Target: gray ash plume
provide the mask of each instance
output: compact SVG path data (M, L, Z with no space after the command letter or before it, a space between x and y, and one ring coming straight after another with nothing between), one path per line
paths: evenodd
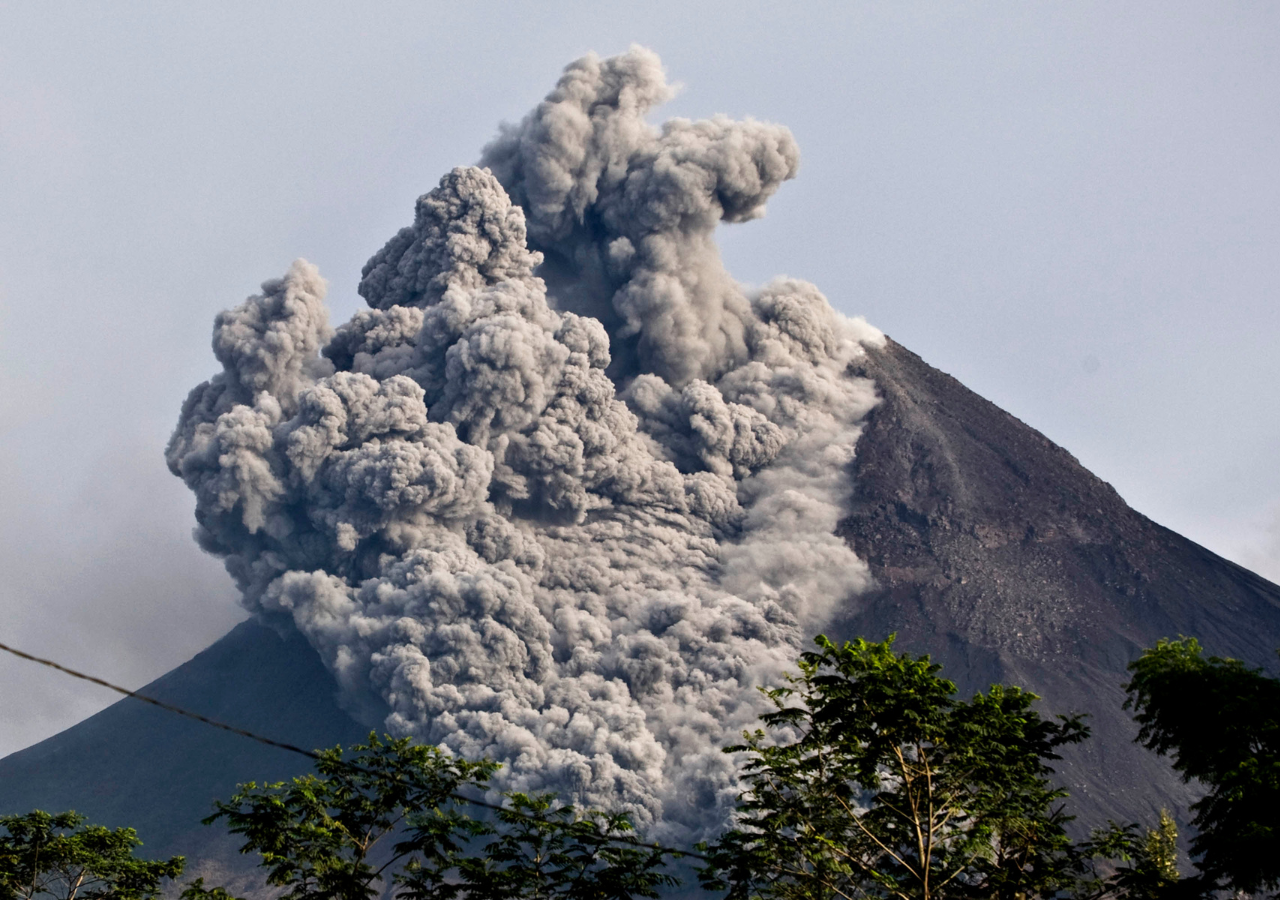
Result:
M328 324L322 278L303 260L215 322L214 350L224 370L190 393L167 452L169 467L197 494L197 539L224 560L251 612L296 625L336 677L348 706L373 724L469 755L502 760L501 788L550 789L593 807L628 810L651 835L690 840L719 823L736 795L732 764L718 749L753 723L761 708L757 686L775 681L836 606L867 587L867 568L833 532L851 493L850 462L862 420L876 402L873 383L848 372L880 332L837 314L813 285L785 278L748 293L724 270L713 238L718 223L750 220L799 165L795 141L782 126L720 118L649 125L644 115L671 95L656 55L637 47L619 57L573 62L543 103L484 150L480 167L455 169L417 202L414 219L366 264L359 290L370 306L333 331Z

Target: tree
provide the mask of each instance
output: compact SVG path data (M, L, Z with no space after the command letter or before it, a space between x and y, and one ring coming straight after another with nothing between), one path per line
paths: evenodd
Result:
M1140 727L1138 740L1154 751L1168 756L1185 780L1197 779L1208 788L1206 796L1191 807L1198 832L1191 843L1206 888L1223 887L1251 893L1280 887L1280 681L1238 660L1204 656L1196 640L1186 638L1174 641L1162 640L1132 664L1126 708L1131 708Z
M1174 821L1165 812L1157 829L1114 824L1077 843L1066 832L1065 791L1049 781L1058 750L1088 736L1080 716L1044 717L1034 709L1035 694L998 684L963 701L929 658L894 652L892 641L835 644L820 636L817 651L801 655L798 675L766 693L774 705L759 729L725 752L741 754L743 791L730 829L703 850L702 885L735 900L858 898L909 900L1072 898L1076 900L1175 900L1204 893L1204 883L1178 879ZM241 852L260 854L269 884L289 900L369 900L377 894L405 900L632 900L679 886L665 862L681 852L642 842L624 815L577 809L548 795L503 794L499 807L478 802L498 765L459 759L435 748L373 735L346 756L340 747L319 754L317 774L268 785L245 784L205 822L223 821L245 841ZM236 900L198 880L183 892L184 900ZM489 808L484 818L468 814L476 806Z
M1057 748L1088 736L1079 716L1044 719L1031 707L1036 697L1017 688L996 686L966 702L955 699L956 686L938 675L940 667L925 657L894 653L891 641L836 644L819 636L818 651L804 654L789 685L765 692L777 708L761 718L768 731L757 730L727 752L746 753L743 792L733 828L706 849L711 862L701 871L704 887L728 890L728 900L881 897L908 900L977 896L1012 899L1051 894L1077 884L1082 860L1063 827L1069 820L1058 803L1066 793L1048 782Z
M381 893L388 872L411 858L436 859L455 851L471 834L473 822L455 808L452 797L464 788L482 788L497 766L490 762L468 762L432 747L413 744L409 739L383 741L371 733L366 744L355 746L348 758L341 747L319 752L315 774L260 786L253 782L244 783L229 801L215 803L216 813L204 820L206 825L225 818L230 831L245 838L241 853L259 853L268 885L286 888L283 900L367 900ZM226 900L228 894L220 888L206 889L202 881L191 884L182 896L188 900ZM407 836L389 848L385 845L397 835Z
M133 850L141 844L132 828L111 829L95 825L85 825L85 817L74 812L52 814L38 810L24 815L0 816L0 898L7 900L46 898L50 900L148 900L159 895L161 881L178 877L185 865L182 857L151 861L136 858Z
M406 739L383 741L372 733L366 744L356 746L347 758L340 747L320 753L316 774L268 785L246 784L204 822L225 819L231 831L245 838L241 852L260 854L268 885L285 888L284 900L368 900L394 885L394 895L409 900L498 900L502 898L575 898L613 900L657 896L658 888L675 883L663 870L662 851L637 841L625 816L578 811L570 805L556 805L550 795L508 794L490 822L470 816L459 799L463 791L482 794L498 764L488 761L470 762ZM184 900L234 900L223 888L207 888L198 880L183 892Z
M1096 830L1080 848L1082 857L1093 863L1099 860L1107 862L1119 861L1122 865L1107 865L1108 873L1104 876L1098 876L1096 865L1091 865L1074 893L1082 900L1109 896L1133 900L1190 900L1203 895L1204 891L1196 881L1181 879L1178 869L1177 827L1169 811L1161 809L1158 825L1143 832L1136 824L1120 825L1113 823L1106 829Z
M496 825L481 825L480 832L487 839L478 851L455 853L435 866L411 865L400 880L403 889L396 896L410 900L536 900L559 897L604 900L658 896L661 888L676 886L677 880L665 871L664 850L632 840L632 826L624 815L590 811L582 814L572 806L555 804L551 795L530 796L514 792L508 795L509 805L497 813Z

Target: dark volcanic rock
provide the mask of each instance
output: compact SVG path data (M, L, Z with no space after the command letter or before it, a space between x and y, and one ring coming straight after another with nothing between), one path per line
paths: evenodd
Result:
M1136 729L1122 707L1127 664L1160 637L1195 636L1210 652L1266 665L1280 646L1280 588L1129 509L1113 488L1087 471L1069 453L891 340L883 350L871 350L861 373L876 379L883 401L873 412L857 447L855 499L839 532L869 564L880 587L833 624L832 637L880 639L896 631L899 648L930 653L965 693L998 681L1035 690L1049 712L1087 711L1094 737L1057 766L1084 825L1112 818L1152 820L1161 805L1184 808L1193 795L1162 760L1132 742Z
M1182 808L1193 796L1163 761L1131 742L1136 730L1122 707L1126 664L1162 636L1196 635L1211 652L1266 664L1280 644L1280 588L1131 511L1113 489L1083 469L1069 453L891 341L884 350L870 352L863 371L876 380L883 397L857 445L856 497L839 530L870 566L880 586L832 623L833 638L899 636L899 647L932 654L966 693L1000 681L1035 689L1050 712L1087 711L1096 737L1058 766L1083 824L1152 818L1162 804ZM181 853L205 859L196 872L246 892L252 884L223 829L198 826L215 798L228 798L239 780L277 780L309 769L309 761L127 699L53 738L0 760L0 813L76 808L98 823L136 826L151 856ZM264 625L247 621L200 655L143 689L161 699L307 748L354 742L366 733L334 702L334 681L301 636L282 638ZM228 872L210 869L231 862Z
M239 781L277 781L311 770L308 758L255 742L131 699L125 699L52 738L0 760L0 814L74 809L98 824L135 827L144 844L141 854L150 858L179 854L218 865L236 859L236 847L222 826L202 827L200 820L211 813L214 799L229 799ZM140 690L143 694L245 729L306 748L324 748L361 739L368 733L335 703L336 684L306 640L296 633L285 638L253 620L244 622L205 651Z

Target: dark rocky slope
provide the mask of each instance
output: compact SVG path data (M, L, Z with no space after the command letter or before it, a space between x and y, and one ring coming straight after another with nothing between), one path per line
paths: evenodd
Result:
M234 859L235 849L222 826L204 827L199 821L211 813L214 799L229 799L239 781L276 781L311 770L309 759L232 734L131 699L124 699L60 734L0 760L0 813L74 809L98 824L134 827L145 844L142 852L151 858L179 854L194 858ZM296 633L285 638L256 621L247 621L191 660L140 690L143 694L305 749L356 741L367 734L335 702L336 683L308 644Z
M931 653L966 693L1000 681L1036 690L1050 712L1086 711L1095 737L1058 765L1083 823L1153 818L1161 805L1184 808L1193 795L1162 760L1132 742L1137 730L1122 708L1127 664L1161 637L1194 636L1211 652L1266 665L1280 646L1280 588L1133 511L1110 486L1084 469L1071 454L891 340L883 350L871 350L861 372L875 379L882 397L857 445L855 502L839 531L869 564L880 587L833 623L832 636L880 638L896 631L899 648Z
M871 351L864 367L884 395L857 447L857 496L840 532L870 564L880 588L848 609L828 630L835 638L899 636L899 647L932 654L965 692L1008 681L1037 690L1049 711L1088 711L1096 737L1059 766L1083 821L1151 819L1161 805L1185 805L1192 795L1163 762L1132 743L1134 728L1121 708L1126 664L1160 636L1196 635L1212 652L1266 664L1280 645L1280 588L1131 511L1111 487L1090 474L1067 452L892 341L883 351ZM75 808L99 823L136 826L151 855L182 853L205 859L204 871L234 858L234 847L221 829L198 826L215 798L227 798L238 781L278 779L310 769L308 761L127 699L53 738L0 760L0 813ZM283 638L259 623L245 622L200 655L143 689L155 697L306 748L352 742L366 734L334 701L336 685L302 637ZM242 860L227 883L247 886Z

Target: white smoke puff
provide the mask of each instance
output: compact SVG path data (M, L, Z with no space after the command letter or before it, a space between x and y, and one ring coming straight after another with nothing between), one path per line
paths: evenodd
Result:
M441 189L419 198L414 224L405 228L365 265L358 291L374 309L387 309L393 306L424 306L438 301L448 286L474 289L507 281L528 279L542 258L526 249L524 218L493 181L474 169L456 169L442 181Z
M741 478L773 460L785 443L784 432L756 410L736 403L727 403L719 390L702 380L691 381L677 392L655 375L640 375L632 382L623 394L632 409L645 418L644 429L664 448L682 471L696 471L700 468L725 478Z
M382 383L364 374L340 372L302 393L298 399L298 411L284 441L286 455L303 481L313 480L320 466L329 455L343 446L358 446L371 438L396 436L409 439L426 432L428 424L422 389L410 379L394 375Z
M229 381L241 396L250 397L264 391L281 400L294 396L302 387L331 370L316 354L330 334L324 302L326 286L315 267L300 259L283 278L262 284L263 295L251 297L235 309L219 314L215 321L213 347L215 355L223 365Z
M313 265L298 259L283 278L262 283L263 294L250 297L239 306L219 314L214 321L213 353L223 365L223 372L193 390L185 402L178 428L165 451L170 470L190 481L200 481L220 496L214 505L227 512L238 502L233 496L239 492L220 470L222 453L237 455L235 445L253 446L263 441L262 429L271 429L285 410L291 410L301 389L333 369L317 352L331 333L324 304L325 284ZM231 477L247 486L250 481L260 482L258 492L273 493L271 470L250 474L253 464L241 454L240 474ZM259 403L263 404L251 423L245 410L217 427L219 415ZM199 468L182 472L182 465ZM214 489L210 479L223 486Z
M196 492L201 545L224 556L252 611L292 620L333 671L352 710L396 732L504 763L497 787L558 790L581 804L626 810L655 836L688 841L716 829L737 797L732 761L720 753L763 709L756 687L775 681L831 610L866 585L866 568L832 532L850 491L849 463L861 420L875 402L873 386L846 371L874 330L839 317L812 284L781 280L748 298L723 268L711 237L718 222L750 219L796 166L795 142L778 126L721 119L649 127L643 115L670 94L654 54L636 48L619 58L576 62L536 112L485 151L493 170L456 168L417 203L415 219L366 265L360 290L369 303L318 352L327 325L301 270L230 315L224 372L191 394L170 447L170 465Z
M416 349L414 341L422 330L424 311L417 307L393 306L386 310L375 309L359 311L339 329L323 350L339 370L349 370L369 374L379 379L403 372L410 367L412 357Z
M274 398L265 393L253 407L241 405L232 408L193 436L192 450L184 460L184 468L193 487L202 493L206 508L216 514L237 517L251 535L266 526L266 507L285 492L269 456L273 443L272 430L280 418L280 409Z
M844 322L817 288L810 283L796 279L775 279L753 298L752 305L758 320L751 332L752 356L763 361L781 360L788 356L803 359L818 364L849 355L847 346L852 336Z
M196 491L200 525L196 535L206 550L226 555L219 534L244 530L250 541L265 549L273 538L287 540L292 527L288 518L273 515L286 491L274 450L273 430L295 405L299 391L333 367L316 352L330 334L324 302L325 284L313 265L298 259L283 278L262 283L263 294L250 297L238 307L220 314L215 321L213 347L224 371L192 391L185 402L179 424L165 452L169 468ZM256 552L228 558L228 567L246 596L254 595L285 568L277 559Z
M531 223L533 240L543 244L563 241L582 223L586 209L598 202L601 185L616 185L625 178L629 150L651 140L652 128L643 121L647 113L673 96L656 53L634 46L628 53L602 61L593 53L567 66L557 86L518 127L504 126L498 139L485 149L484 163L492 168Z
M614 338L615 375L651 371L679 387L692 378L710 379L746 356L745 333L751 314L746 300L723 268L712 234L719 221L741 222L762 215L765 201L798 170L799 151L787 128L755 121L737 122L721 117L699 122L673 120L659 130L643 121L650 108L671 96L656 54L634 46L628 53L603 61L591 55L568 67L556 88L519 126L506 128L481 157L528 216L531 243L547 256L544 274L561 305L602 320Z

